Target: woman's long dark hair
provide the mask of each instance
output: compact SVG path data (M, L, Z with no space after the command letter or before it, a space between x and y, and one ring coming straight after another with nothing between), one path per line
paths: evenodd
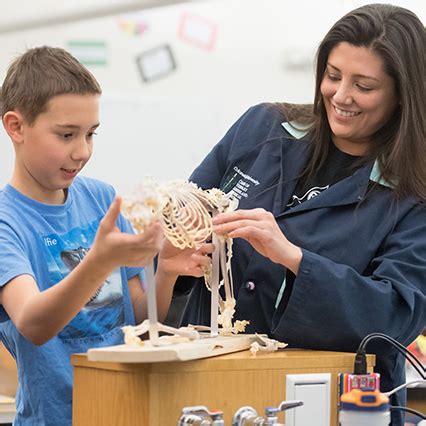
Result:
M293 120L305 125L310 124L310 138L312 142L312 155L302 176L309 176L322 165L326 157L328 145L332 135L320 89L329 55L332 49L342 42L347 42L355 46L369 48L381 57L385 65L385 72L393 78L399 103L391 118L372 137L374 141L368 154L362 160L367 162L377 158L379 162L382 178L394 184L396 193L399 197L414 196L426 201L426 147L425 104L426 100L425 79L425 27L416 15L407 9L385 4L370 4L351 11L334 24L322 41L317 52L315 96L313 105L302 105L280 104L287 120Z

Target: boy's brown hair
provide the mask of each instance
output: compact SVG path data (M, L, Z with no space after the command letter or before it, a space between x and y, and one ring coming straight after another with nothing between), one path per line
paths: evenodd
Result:
M101 94L101 89L93 74L68 52L61 48L43 46L30 49L13 61L9 68L1 89L0 102L0 115L2 116L9 111L19 111L30 126L34 123L38 115L46 110L49 100L55 96L63 94Z

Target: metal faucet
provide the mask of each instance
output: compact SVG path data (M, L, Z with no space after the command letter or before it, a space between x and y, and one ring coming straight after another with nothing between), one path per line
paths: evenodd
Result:
M224 426L223 413L222 411L209 411L207 407L203 406L192 406L183 408L182 415L179 420L178 426L196 425L205 426Z
M267 426L271 425L280 426L285 426L278 423L278 413L293 408L303 405L303 401L282 401L278 407L265 407L265 417L259 416L255 409L249 406L241 407L235 414L232 422L232 426L239 426L260 425Z

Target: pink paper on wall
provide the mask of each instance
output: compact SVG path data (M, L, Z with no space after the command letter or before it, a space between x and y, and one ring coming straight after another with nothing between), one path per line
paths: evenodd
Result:
M213 50L216 41L217 29L217 25L213 22L203 17L188 13L184 13L181 18L178 31L178 36L183 40L197 47L207 50Z

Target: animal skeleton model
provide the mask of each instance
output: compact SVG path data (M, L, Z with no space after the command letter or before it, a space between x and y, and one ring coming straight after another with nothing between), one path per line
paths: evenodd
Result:
M248 321L232 321L235 309L230 261L232 256L232 242L230 238L216 236L213 232L212 217L218 213L234 210L237 202L218 189L202 190L193 183L185 181L173 181L162 185L152 180L147 180L128 198L123 201L122 210L123 215L131 222L136 232L143 233L145 227L155 220L160 220L166 238L176 247L180 249L198 247L212 236L216 249L213 254L211 268L205 271L205 277L206 286L212 292L211 313L211 335L236 333L244 331ZM140 345L139 336L149 331L150 342L154 345L161 345L164 339L158 337L158 331L162 331L191 340L199 338L197 327L185 327L177 329L158 323L157 318L153 266L149 265L146 269L147 274L148 306L148 319L136 327L128 326L123 328L125 335L125 344ZM225 301L219 296L219 288L223 283L225 292ZM223 280L219 284L219 270L222 271ZM219 331L218 324L222 326Z

